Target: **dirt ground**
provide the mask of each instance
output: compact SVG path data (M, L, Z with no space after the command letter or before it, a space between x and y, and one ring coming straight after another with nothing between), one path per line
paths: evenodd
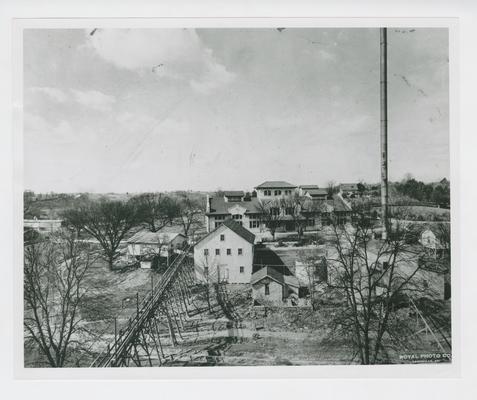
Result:
M352 350L346 341L328 340L331 329L329 325L335 307L324 305L314 311L309 308L278 309L265 311L252 307L251 292L249 285L229 285L228 294L235 315L239 316L238 328L230 329L227 316L223 314L206 314L197 316L201 323L200 332L184 332L184 341L180 348L168 349L172 352L203 354L203 362L187 362L188 356L176 356L169 366L191 365L304 365L347 364L355 362L352 358ZM160 278L159 273L146 269L133 269L122 272L110 270L105 262L100 261L94 264L88 272L85 281L88 291L80 310L84 332L80 338L83 347L73 352L68 366L88 367L95 356L114 340L115 322L118 331L125 326L129 317L136 309L137 298L141 302L151 288L152 278L156 284ZM285 258L295 256L295 248L279 250L279 256ZM35 364L35 355L31 353L28 362ZM394 362L406 362L399 360L399 354L394 354ZM429 352L432 347L425 346L420 352ZM167 329L164 329L164 340L167 341Z

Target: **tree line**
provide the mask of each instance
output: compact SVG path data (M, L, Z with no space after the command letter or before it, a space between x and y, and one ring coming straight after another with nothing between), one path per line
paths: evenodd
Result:
M397 193L422 202L429 202L444 206L448 206L450 203L450 187L449 182L445 179L438 183L426 183L419 181L412 177L408 177L400 182L398 182L393 185Z
M78 236L84 233L96 239L103 250L104 256L110 268L113 268L114 262L119 256L118 250L121 243L134 227L143 226L147 228L152 232L156 232L168 225L177 224L181 226L185 237L193 234L200 225L200 217L203 212L203 205L198 201L190 198L185 194L178 197L173 197L159 193L143 193L126 201L112 200L103 200L86 204L79 207L66 210L61 214L64 226L74 230Z

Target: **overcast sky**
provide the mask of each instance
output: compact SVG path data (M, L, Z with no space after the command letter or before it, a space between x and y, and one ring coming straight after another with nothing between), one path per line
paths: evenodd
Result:
M72 192L125 192L177 190L249 189L265 180L284 180L297 184L325 184L331 180L338 182L379 182L379 29L342 29L163 29L31 30L24 30L24 132L25 188L41 191ZM388 29L389 119L389 175L391 180L399 180L407 173L427 182L449 177L448 58L447 29Z

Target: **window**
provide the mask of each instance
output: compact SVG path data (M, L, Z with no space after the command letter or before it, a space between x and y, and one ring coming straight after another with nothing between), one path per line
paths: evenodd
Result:
M227 249L227 251L226 249L227 255L231 255L231 249Z
M204 256L208 256L209 254L209 250L208 249L204 249L203 253L204 251Z
M315 224L315 220L313 219L308 219L307 221L307 225L311 227L313 227Z
M286 215L293 215L293 207L286 207L285 212Z
M225 236L226 235L222 234L220 236L220 241L225 241Z
M274 207L270 208L270 214L275 216L279 215L280 211L281 210L277 207Z
M215 228L217 228L222 225L222 222L215 222Z
M257 220L253 220L249 222L249 227L252 228L259 228L259 221Z
M240 273L244 273L244 266L240 266Z
M285 195L291 195L291 190L285 190Z
M275 196L281 195L281 190L275 190L274 193Z
M220 255L220 249L215 249L215 253L216 255Z
M271 190L264 190L264 196L270 196L271 194Z
M233 215L233 219L236 220L242 220L242 215L238 214L234 214L236 215Z
M242 248L238 248L238 255L242 255L243 253Z
M207 267L204 267L204 276L207 277L209 273L209 267L205 266Z
M270 290L269 285L267 282L264 287L265 291L265 295L269 296L268 295L270 294Z

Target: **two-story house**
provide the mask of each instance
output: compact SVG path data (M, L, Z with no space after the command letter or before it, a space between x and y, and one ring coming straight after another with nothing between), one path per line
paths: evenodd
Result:
M261 207L258 198L247 195L242 191L226 191L223 196L217 197L207 197L206 210L205 219L206 217L206 226L207 232L211 232L218 227L228 219L232 219L253 233L260 233L266 228L261 220Z
M284 181L267 181L255 187L255 192L256 190L258 200L262 202L267 201L280 199L291 196L297 191L297 186Z
M270 235L272 224L274 232L315 231L325 224L330 223L330 217L333 212L340 224L351 220L351 206L339 195L334 195L332 199L327 199L328 194L326 189L321 189L316 185L307 185L297 186L284 181L266 181L256 187L252 195L241 191L225 191L222 196L207 197L206 210L206 231L210 232L217 228L227 220L231 219L256 235L259 239Z
M316 185L302 185L299 187L300 193L300 195L304 196L314 201L322 201L327 200L328 196L328 190L324 188L320 188Z
M194 256L195 274L196 278L199 282L210 283L225 282L230 283L249 283L252 275L255 235L245 228L238 222L232 219L226 219L216 228L194 245Z

